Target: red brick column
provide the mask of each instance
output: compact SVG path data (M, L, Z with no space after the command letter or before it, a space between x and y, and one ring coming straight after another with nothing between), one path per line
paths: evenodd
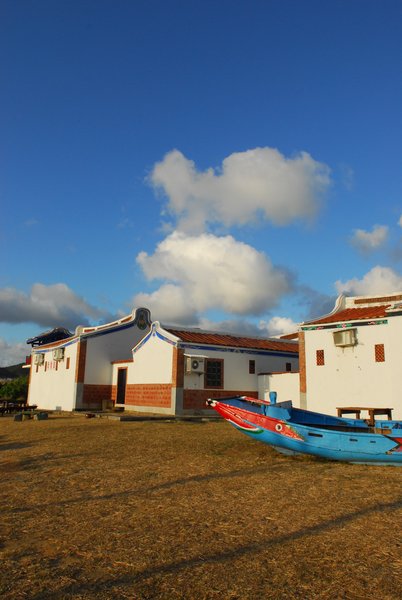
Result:
M87 349L87 340L83 340L78 342L77 355L76 369L75 374L75 383L83 383L85 374L86 355Z
M178 388L183 388L184 384L184 350L173 347L172 372L172 386Z
M306 366L305 343L305 332L299 332L299 362L300 384L300 392L305 394L307 391Z

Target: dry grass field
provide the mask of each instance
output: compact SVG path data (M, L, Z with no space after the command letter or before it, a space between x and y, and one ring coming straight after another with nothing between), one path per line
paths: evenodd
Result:
M4 600L89 599L222 599L401 599L402 468L372 467L327 462L303 457L288 458L244 436L224 422L123 422L79 416L54 416L45 421L16 422L6 417L0 419L1 510L1 570L0 595Z

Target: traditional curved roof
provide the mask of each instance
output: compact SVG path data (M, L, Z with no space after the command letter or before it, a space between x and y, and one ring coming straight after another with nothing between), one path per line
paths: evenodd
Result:
M164 329L184 342L195 344L205 344L217 346L235 347L242 348L247 348L255 350L263 350L285 352L298 354L298 343L277 339L245 337L232 334L216 332L206 332L201 330L189 329L181 329L164 326Z
M63 340L72 337L73 334L65 328L58 327L51 330L46 331L34 337L27 339L26 343L31 345L33 347L41 346Z
M376 306L357 308L347 308L309 322L305 322L304 325L312 325L332 323L376 319L385 318L387 315L387 310L390 305L384 305L380 306Z

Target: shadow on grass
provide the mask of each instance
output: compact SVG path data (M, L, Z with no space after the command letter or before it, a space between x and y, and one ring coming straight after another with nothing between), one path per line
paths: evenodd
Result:
M351 524L357 519L377 513L390 512L402 509L402 498L394 502L378 504L374 506L366 508L290 533L258 542L232 548L222 552L207 554L207 553L182 560L176 561L145 569L136 573L128 573L121 576L100 581L81 584L74 583L57 590L57 597L80 594L88 590L100 592L106 592L116 586L137 584L146 580L160 576L174 574L185 569L192 569L202 566L220 564L252 554L256 554L306 537L318 535ZM51 592L43 592L31 597L31 600L46 600L55 597L55 589Z
M263 466L250 469L243 469L220 473L212 473L201 475L196 475L182 478L148 487L146 489L138 488L140 489L128 490L107 494L92 496L82 496L59 501L26 506L7 509L3 509L3 512L16 513L22 513L27 512L31 513L35 510L42 510L54 506L67 506L86 502L108 500L128 497L134 495L139 497L147 495L151 493L193 483L204 482L235 477L240 477L259 474L270 474L277 468Z
M15 450L29 448L31 447L35 444L31 442L11 442L9 443L1 443L0 446L0 451Z

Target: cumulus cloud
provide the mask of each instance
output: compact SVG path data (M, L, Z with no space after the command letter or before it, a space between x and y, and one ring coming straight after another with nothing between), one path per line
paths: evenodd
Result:
M194 233L204 231L207 224L220 223L227 227L249 223L262 217L277 225L285 225L299 219L309 219L315 216L320 206L320 200L330 183L330 171L327 165L317 162L305 151L292 158L287 158L276 149L265 147L232 154L223 160L221 169L217 170L210 168L203 172L198 171L193 161L189 160L178 150L170 151L160 162L155 165L150 176L150 181L155 188L163 191L168 196L168 210L178 221L177 229Z
M30 354L30 347L25 344L27 343L18 342L14 343L10 343L0 337L0 367L3 367L18 364L25 361L26 356Z
M336 281L335 286L338 292L350 295L374 295L387 294L402 291L402 276L397 273L392 269L387 267L376 266L367 273L360 280L356 278L344 282Z
M82 297L78 296L66 285L62 283L47 286L41 283L37 283L32 286L30 293L25 293L12 288L6 288L0 289L0 322L13 323L25 323L32 322L45 327L63 326L73 330L78 324L88 324L88 318L98 319L104 315L100 310L87 303Z
M289 273L274 266L266 255L246 244L235 240L231 235L219 237L206 233L195 237L181 232L174 232L158 245L153 255L149 255L143 252L138 255L137 260L148 280L162 280L162 285L155 292L148 294L138 294L134 299L134 304L148 306L155 318L184 324L198 320L197 315L211 309L218 309L236 315L261 314L275 306L283 296L292 290L292 279Z
M287 317L274 316L268 321L260 321L259 325L259 329L265 332L268 337L274 337L288 334L293 333L298 331L298 325L291 319Z
M198 320L197 309L190 301L186 294L185 286L167 283L162 285L159 289L151 293L138 293L134 299L134 306L145 306L149 308L153 319L162 321L169 324L177 324L190 326L195 324Z
M298 325L287 317L280 317L276 316L271 318L269 321L261 320L257 323L242 319L230 319L219 321L213 321L206 318L201 318L197 324L198 327L204 330L211 331L227 332L227 333L240 335L248 337L259 337L263 338L272 337L276 337L284 334L296 332Z
M387 241L389 231L387 226L381 225L375 225L371 232L362 229L358 229L354 230L351 240L352 245L356 247L360 251L364 253L368 253L377 249L383 245Z

